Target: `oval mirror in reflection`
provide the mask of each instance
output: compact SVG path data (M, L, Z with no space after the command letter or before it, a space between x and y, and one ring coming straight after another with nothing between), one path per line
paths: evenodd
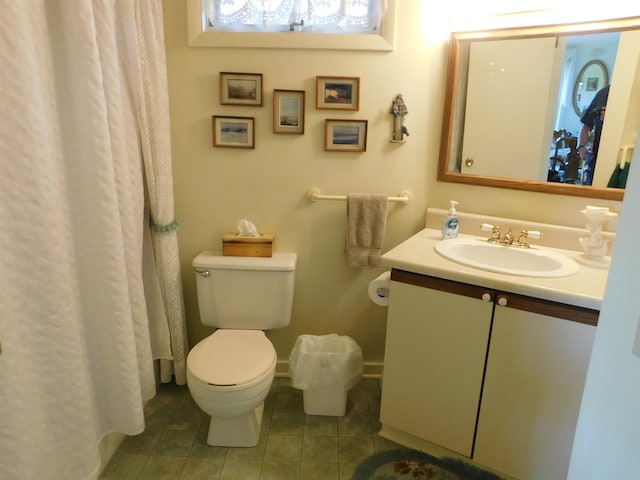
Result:
M609 74L606 66L601 60L592 60L583 66L576 78L573 90L573 107L576 114L581 118L587 108L593 100L597 92L604 87L609 84ZM592 47L599 53L604 50L596 44Z

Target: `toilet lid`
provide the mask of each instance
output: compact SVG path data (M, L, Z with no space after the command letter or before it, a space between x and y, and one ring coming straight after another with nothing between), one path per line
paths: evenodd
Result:
M241 330L219 329L212 335L198 343L189 353L187 363L192 374L202 381L212 385L227 386L245 384L263 376L275 363L277 359L274 347L261 330Z

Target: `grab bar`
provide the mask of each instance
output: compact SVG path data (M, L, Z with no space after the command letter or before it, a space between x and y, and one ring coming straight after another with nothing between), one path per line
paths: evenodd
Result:
M346 200L348 196L344 195L322 195L318 188L312 188L308 193L308 197L311 201L326 200ZM391 202L396 202L406 204L410 201L411 195L409 191L402 191L396 196L391 196L387 199Z

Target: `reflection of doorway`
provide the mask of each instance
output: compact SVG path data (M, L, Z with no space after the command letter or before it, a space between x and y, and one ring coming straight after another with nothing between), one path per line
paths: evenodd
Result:
M554 128L557 132L562 131L570 137L577 138L582 127L580 120L582 113L589 105L599 90L608 84L613 72L620 40L620 32L568 36L559 41L559 48L564 47L564 52L558 51L558 55L563 55L561 78L559 86ZM582 176L581 163L579 159L580 171L576 172L575 166L577 153L561 148L551 156L549 175L549 180L574 183L580 183L573 178Z
M572 35L565 37L565 50L555 118L554 130L566 130L577 136L582 125L579 117L573 108L573 91L580 70L591 61L599 59L606 67L610 78L612 78L620 37L620 32L577 35ZM605 85L598 80L596 75L588 75L585 79L585 83L582 89L578 92L579 98L576 98L580 112L586 108L597 91Z

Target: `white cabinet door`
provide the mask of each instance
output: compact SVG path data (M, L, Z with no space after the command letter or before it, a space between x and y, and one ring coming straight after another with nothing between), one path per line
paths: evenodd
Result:
M381 413L382 423L467 456L471 455L493 306L491 290L393 270L390 290L390 304L388 314Z
M566 478L578 414L594 337L597 312L506 294L498 294L478 424L478 430L473 458L480 463L522 480L561 480ZM506 299L506 306L500 306L501 298Z

